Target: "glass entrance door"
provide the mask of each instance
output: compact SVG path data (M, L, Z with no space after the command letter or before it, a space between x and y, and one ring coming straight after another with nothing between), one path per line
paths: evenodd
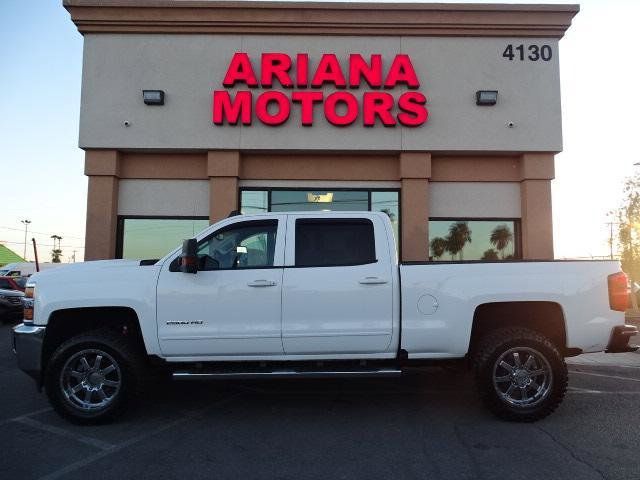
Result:
M248 214L266 212L317 211L378 211L386 213L391 221L397 243L400 221L399 190L385 189L340 189L322 188L317 189L291 188L242 188L240 192L240 203L241 213Z
M271 192L271 203L270 208L272 212L295 211L365 211L369 210L369 200L367 191L349 191L315 190L311 191L297 190L275 190Z

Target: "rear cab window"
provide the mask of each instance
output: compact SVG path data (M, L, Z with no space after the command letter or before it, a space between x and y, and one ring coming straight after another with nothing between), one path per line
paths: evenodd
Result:
M376 262L375 240L374 227L371 220L363 218L297 218L295 224L295 267L317 267L362 265Z

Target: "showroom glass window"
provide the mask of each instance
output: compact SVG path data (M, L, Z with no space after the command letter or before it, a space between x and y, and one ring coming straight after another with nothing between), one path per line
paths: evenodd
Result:
M397 244L399 246L399 225L400 221L399 190L369 189L286 189L282 188L262 189L245 188L241 190L240 197L241 213L247 214L267 212L304 211L377 211L387 213L391 221Z
M138 217L134 218L120 217L118 226L119 230L117 252L117 257L127 259L159 259L182 244L183 239L191 238L210 225L208 218L199 217L179 218L166 218L152 217L142 218Z
M519 221L515 219L484 219L480 220L459 218L460 219L433 219L429 220L429 261L495 261L515 259L521 258Z

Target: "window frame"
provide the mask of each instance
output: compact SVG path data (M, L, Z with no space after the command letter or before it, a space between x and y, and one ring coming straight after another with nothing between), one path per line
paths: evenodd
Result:
M523 259L522 250L522 239L521 218L493 217L429 217L427 227L429 227L429 222L434 221L465 222L481 221L492 222L513 222L514 226L514 259L484 260L427 260L428 263L469 263L473 262L482 263L508 262L513 261L520 261ZM430 246L431 238L428 236L427 240L428 258L430 253Z
M400 229L401 221L401 188L372 188L360 187L356 188L340 187L336 188L329 186L325 187L238 187L238 198L237 198L239 209L242 209L242 191L267 191L267 211L263 213L287 213L285 212L272 212L271 208L272 204L272 191L295 191L299 192L318 191L367 192L367 211L371 211L372 199L371 192L390 192L398 194L398 203L399 217L398 224Z
M219 231L235 227L240 225L260 223L267 224L275 221L276 233L274 248L274 265L268 266L245 268L221 268L209 270L197 270L200 272L235 271L241 271L284 268L284 265L275 265L278 252L278 235L286 236L286 231L282 232L281 218L269 218L267 219L252 219L236 221L226 224L212 231L204 237L197 240L197 245L207 241ZM169 272L180 272L179 264L181 253L179 252L174 258L169 261ZM236 215L233 219L243 218ZM287 222L282 223L286 225Z
M276 249L279 229L280 229L279 219L275 218L271 219L265 219L243 220L225 225L213 231L205 237L197 241L198 249L201 244L208 241L219 232L236 228L240 228L253 225L260 226L270 226L275 227L273 262L275 264ZM266 269L283 268L282 266L271 265L269 266L255 266L244 268L220 268L209 270L198 270L201 271L240 271Z
M124 235L124 231L125 221L129 219L138 220L205 220L210 221L209 216L176 216L154 215L117 215L116 236L116 240L115 259L123 259Z

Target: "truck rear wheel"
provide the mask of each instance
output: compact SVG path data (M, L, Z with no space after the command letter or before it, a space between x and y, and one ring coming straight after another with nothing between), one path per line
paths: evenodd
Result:
M534 331L523 328L507 328L494 331L481 340L473 360L477 384L481 398L486 406L499 417L510 421L531 422L545 417L554 411L561 402L566 392L568 380L567 368L562 356L555 345L546 337Z
M144 358L129 340L107 330L101 330L74 337L60 345L52 356L45 374L45 389L52 406L62 416L76 423L83 424L105 423L114 419L123 413L126 407L131 404L139 397L146 375Z

